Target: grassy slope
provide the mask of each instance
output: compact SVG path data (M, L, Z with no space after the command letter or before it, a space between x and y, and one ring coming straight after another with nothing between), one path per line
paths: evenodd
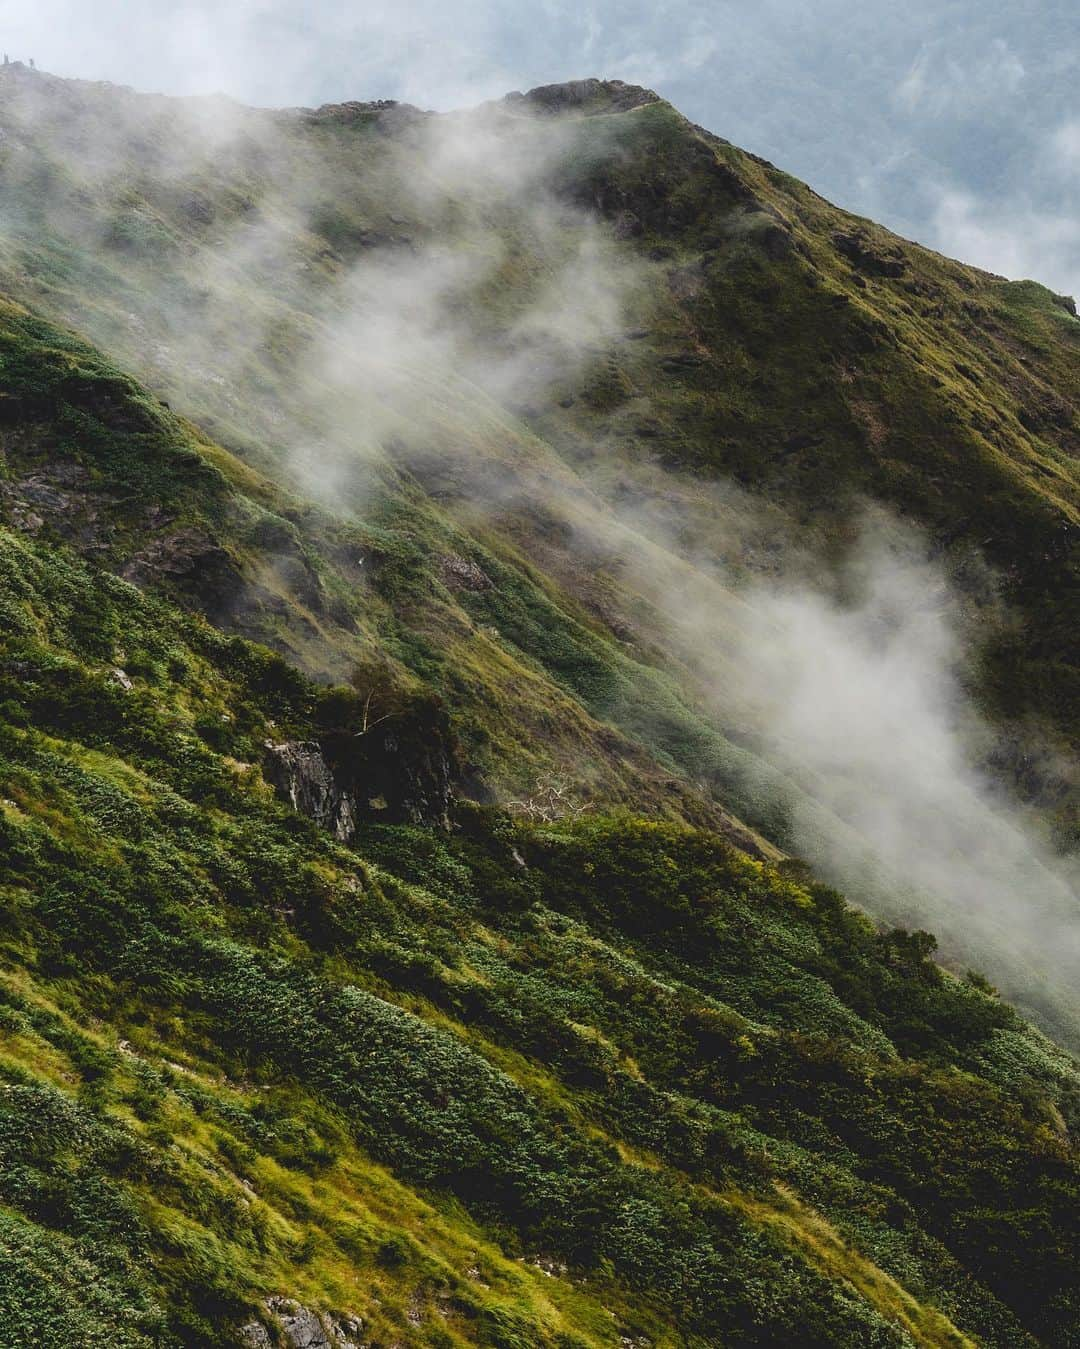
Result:
M723 652L737 626L742 582L783 563L792 536L821 568L845 553L868 493L927 525L964 600L969 636L983 648L973 692L1000 728L990 761L1072 842L1077 786L1031 753L1032 740L1068 750L1075 744L1075 320L1041 287L1000 282L851 219L784 175L695 129L663 103L584 117L479 117L492 156L550 154L546 193L599 213L608 264L632 268L625 334L610 336L504 408L463 378L420 379L396 406L343 400L342 388L311 375L310 344L333 351L354 271L447 246L470 257L501 246L499 269L464 299L471 329L500 338L587 236L581 218L568 216L554 241L533 221L531 199L508 201L475 164L466 175L433 168L415 125L356 108L273 116L226 109L229 137L204 157L200 102L186 104L8 72L0 89L6 210L0 246L5 284L35 305L77 324L242 457L229 455L158 411L160 424L219 467L232 486L209 532L225 551L220 568L185 584L186 598L227 628L268 642L317 678L434 687L452 709L472 781L503 799L527 798L545 773L567 780L580 797L733 828L762 847L792 847L789 820L822 810L769 763L741 706L724 702ZM165 487L122 466L114 566L146 535L174 536L177 522L132 524ZM1080 1015L1068 990L1032 987L1028 969L999 966L994 976L1060 1036L1075 1044ZM670 597L704 587L715 639L705 663L666 619ZM347 470L317 507L296 444ZM893 920L920 910L888 877L862 897ZM948 956L960 969L990 958L962 932L950 934ZM455 582L446 561L475 564L492 584L476 589ZM643 529L622 508L642 500L660 521ZM380 431L358 460L354 429L371 423ZM732 475L747 496L705 489ZM824 814L818 832L831 837L847 828ZM723 558L719 580L696 559ZM988 588L980 551L999 569Z
M794 536L818 557L834 561L850 544L864 497L876 498L927 527L969 603L971 632L983 648L975 692L1002 732L992 760L1070 840L1075 835L1076 785L1033 768L1025 747L1032 735L1070 751L1076 747L1077 320L1045 289L1005 282L922 250L835 209L791 178L693 127L662 102L608 115L601 95L580 116L474 115L493 162L547 158L546 188L600 216L607 262L634 275L625 315L633 339L613 334L502 409L469 384L418 384L402 407L340 405L341 388L296 382L306 351L336 340L354 270L445 247L466 260L498 256L496 271L460 302L474 332L499 341L586 236L573 216L555 240L535 223L529 194L519 201L485 177L483 161L454 170L430 159L421 125L356 107L278 116L154 98L9 71L0 90L6 207L0 261L8 290L83 330L234 451L278 481L298 471L296 444L316 443L315 458L356 460L355 427L369 421L389 463L336 483L330 510L371 522L371 471L397 544L421 543L410 559L415 592L443 581L437 563L444 547L470 556L478 545L535 563L564 614L614 642L546 640L554 616L529 593L488 610L507 591L457 597L489 637L513 609L512 642L556 677L691 782L714 781L725 804L783 843L782 821L760 802L776 791L750 792L729 732L746 743L738 706L702 717L708 697L633 584L601 549L588 556L565 541L609 537L622 503L666 497L656 466L666 469L681 503L667 522L686 556L723 556L732 584L776 565L776 540ZM630 696L609 669L629 643L631 655L668 668L693 708L634 715L658 700L652 680ZM510 672L501 653L466 646L442 623L434 644L489 685L484 701L505 699ZM694 478L739 481L763 512L756 534L746 538L745 509L717 516L693 495ZM269 633L310 671L340 678L353 656L336 637L317 643ZM497 734L482 769L519 795L537 766L520 762L500 780L514 737ZM430 623L403 656L424 678ZM987 556L999 574L990 599L975 554ZM202 148L216 120L230 131L209 153ZM447 543L447 514L473 538ZM551 758L574 778L572 756L557 748ZM508 706L508 728L525 709Z
M385 494L363 521L340 519L258 476L147 395L85 344L10 304L0 308L0 347L4 390L0 413L5 459L4 511L18 528L45 541L77 540L86 555L208 614L216 623L272 644L324 682L358 680L360 687L433 687L450 703L472 767L493 781L528 789L545 770L571 775L607 801L624 801L719 822L725 815L660 769L643 748L595 719L611 686L647 682L708 753L709 734L670 682L662 688L652 672L630 660L563 594L546 586L511 550L498 558L420 501ZM462 594L441 578L445 557L462 557L485 569L498 589L490 596Z
M633 217L615 254L637 262L642 279L627 316L644 327L514 410L577 469L591 458L631 470L641 456L738 479L837 546L850 531L852 498L861 493L882 499L923 522L946 548L979 547L1004 574L1007 598L1020 608L1035 639L1024 652L1000 636L988 687L1008 714L1035 713L1072 737L1076 732L1075 565L1080 325L1057 298L1033 283L1010 283L940 257L836 209L789 176L693 127L662 102L604 116L602 98L587 116L477 118L477 135L490 137L490 154L549 155L546 180L609 221ZM550 246L530 223L529 203L508 205L475 169L461 176L429 163L418 134L349 108L306 117L231 112L238 125L218 153L202 158L183 147L199 108L58 81L19 81L8 75L2 113L12 130L4 166L9 202L5 245L9 285L85 330L161 387L179 394L200 424L263 460L288 439L269 411L290 412L292 357L336 303L337 287L355 263L437 243L506 249L496 276L468 301L476 327L502 331L541 286L554 264ZM476 401L461 412L483 464L506 460L516 418L496 420ZM185 326L234 339L242 355L221 360L220 371L185 370ZM255 219L262 250L251 247L246 218ZM578 226L568 218L566 248Z
M349 851L275 802L256 765L267 728L310 734L328 696L271 655L50 548L4 533L3 769L3 1093L0 1103L6 1316L16 1343L218 1343L270 1292L365 1319L371 1344L605 1345L644 1336L653 1344L1067 1344L1074 1333L1075 1129L1080 1090L1074 1067L989 994L941 974L918 941L877 932L834 894L738 855L714 835L628 818L533 830L488 811L464 810L455 835L372 825ZM111 674L118 645L133 687Z

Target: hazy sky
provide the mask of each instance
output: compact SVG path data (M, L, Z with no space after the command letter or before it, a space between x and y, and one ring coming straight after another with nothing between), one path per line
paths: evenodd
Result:
M245 101L277 106L393 96L442 110L550 81L597 74L650 85L707 128L771 159L837 201L956 256L1011 276L1033 276L1063 291L1080 292L1080 15L1075 0L757 0L596 0L472 0L217 0L0 0L0 47L53 72L178 93L222 91Z

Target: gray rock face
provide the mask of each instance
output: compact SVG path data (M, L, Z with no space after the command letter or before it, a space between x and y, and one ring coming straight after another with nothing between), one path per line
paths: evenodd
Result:
M45 465L33 473L0 485L0 501L4 505L8 523L21 532L35 536L44 526L54 529L79 548L88 550L100 548L109 529L102 520L104 497L88 488L89 474L81 465L67 461L57 461Z
M143 548L128 559L119 572L124 579L140 586L148 586L163 579L191 579L228 563L228 554L198 528L184 528L167 535L159 535L148 541Z
M291 1349L334 1349L319 1316L311 1310L287 1299L271 1299L272 1309L276 1314L284 1336Z
M239 1338L246 1349L274 1349L273 1343L266 1328L261 1322L253 1321L242 1326L239 1331Z
M340 786L321 746L315 741L299 741L276 743L267 741L266 747L268 754L268 776L279 793L298 811L330 831L342 842L351 842L356 833L357 809L355 797Z
M420 699L393 711L365 729L347 726L324 734L319 740L266 742L266 776L284 800L347 844L353 841L361 818L372 818L387 823L427 824L448 827L453 786L461 777L447 714L436 701Z
M878 246L865 235L857 230L833 233L832 241L838 252L860 270L871 275L890 277L901 277L907 269L907 263L897 247L884 248Z
M318 1313L289 1298L281 1296L271 1296L264 1305L268 1316L279 1330L281 1339L289 1349L365 1349L360 1337L363 1324L355 1317L338 1317ZM252 1322L241 1329L241 1337L248 1349L273 1349L274 1342L265 1326L260 1322Z

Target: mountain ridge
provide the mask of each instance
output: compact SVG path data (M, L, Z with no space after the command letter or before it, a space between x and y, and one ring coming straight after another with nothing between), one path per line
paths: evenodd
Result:
M998 997L980 967L1068 1044L1080 1022L1067 978L1076 914L1036 830L1073 828L1067 749L1075 740L1076 321L1050 292L946 261L839 211L771 166L695 129L661 100L613 81L544 87L538 108L634 103L612 116L516 114L519 102L443 117L351 103L342 116L240 109L237 123L209 126L193 105L55 85L0 84L0 369L0 1020L1 1308L14 1344L358 1346L1050 1345L1075 1343L1077 1063ZM998 781L1027 787L1030 817L994 799L905 724L872 762L830 764L805 726L771 734L789 668L920 652L914 665L869 665L871 685L899 671L953 695L954 630L989 650L962 678ZM928 789L896 853L859 870L875 823L834 789L847 771L872 795ZM882 927L817 878L843 856L858 899ZM950 863L941 903L928 901L927 879ZM790 609L810 636L783 645ZM929 550L886 510L919 522ZM1042 761L1036 728L1063 756Z

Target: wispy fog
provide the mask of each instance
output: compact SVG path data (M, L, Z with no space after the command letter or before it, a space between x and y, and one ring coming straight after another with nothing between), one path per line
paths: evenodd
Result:
M962 639L958 600L918 540L876 516L843 577L846 599L807 583L758 586L749 600L752 617L739 643L735 665L741 694L754 709L754 722L771 759L808 790L792 809L793 843L820 872L898 921L930 927L939 935L947 958L990 968L1013 997L1035 1005L1070 987L1080 962L1080 901L1037 829L977 765L992 738L963 684L972 654ZM831 828L822 805L852 830Z
M661 6L640 0L600 0L586 6L551 0L540 8L482 0L386 0L351 6L332 0L178 0L96 0L2 0L0 36L10 54L66 76L109 80L173 94L222 93L261 106L314 105L351 98L397 98L440 110L469 106L512 89L587 75L624 79L658 89L697 122L783 166L841 204L944 251L1014 277L1029 275L1062 291L1080 291L1080 185L1059 140L1075 114L1075 85L1080 62L1072 0L980 0L848 3L772 0L751 7L736 0L674 0Z

